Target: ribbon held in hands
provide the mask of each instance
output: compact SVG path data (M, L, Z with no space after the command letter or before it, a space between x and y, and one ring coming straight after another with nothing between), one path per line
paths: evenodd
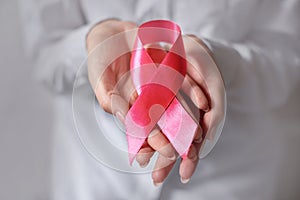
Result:
M195 134L198 124L183 107L176 96L180 89L186 74L186 69L187 65L180 27L176 24L170 21L160 20L145 22L138 28L137 37L131 59L131 76L139 96L127 114L125 119L125 123L130 163L131 165L136 155L152 130L158 125L180 156L186 156ZM154 50L155 54L151 55L147 50L147 46L164 42L171 45L167 52L161 49Z

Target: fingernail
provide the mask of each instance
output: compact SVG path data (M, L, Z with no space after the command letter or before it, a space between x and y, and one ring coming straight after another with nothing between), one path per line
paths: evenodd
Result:
M181 183L186 184L190 181L190 178L186 179L185 179L181 177Z
M199 138L194 140L194 143L201 143L202 141L202 137Z
M152 137L159 133L160 130L158 128L154 128L150 133L148 136L148 137Z
M138 94L137 91L134 91L130 97L130 103L133 104L136 100L138 98Z
M124 123L125 118L123 114L119 111L117 111L116 114L116 116L120 122Z
M192 149L191 150L188 155L188 158L193 161L193 162L197 160L198 158L197 154L194 148Z
M167 157L168 159L172 161L176 160L176 155L174 154L173 156Z
M158 183L154 182L153 181L154 186L158 187L162 185L164 183L162 182Z
M197 155L194 156L190 159L194 162L197 161L198 157Z
M196 154L193 154L189 156L189 159L194 162L195 161L199 158L198 157Z
M138 97L139 96L137 92L138 91L135 91L133 97L134 102Z
M196 107L200 108L201 105L197 97L196 99L194 95L192 95L191 98L194 103L195 103Z
M205 106L205 108L203 110L204 112L208 112L210 110L209 106Z
M160 150L161 155L162 155L166 158L171 161L175 161L177 158L176 152L175 151L171 144L170 143L166 145L162 148Z
M145 168L148 164L148 162L144 162L146 163L141 163L143 164L139 163L139 164L141 168Z

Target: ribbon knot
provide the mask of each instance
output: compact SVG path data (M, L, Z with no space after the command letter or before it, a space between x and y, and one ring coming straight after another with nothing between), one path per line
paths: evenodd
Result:
M178 100L176 96L180 89L186 74L187 63L186 63L184 47L180 27L176 24L170 21L162 20L156 20L147 22L141 25L138 30L134 48L131 58L131 74L133 82L139 95L136 101L130 109L125 119L126 134L128 143L130 165L151 131L158 125L180 156L185 157L193 140L194 134L196 132L198 125L184 108ZM154 51L153 55L147 51L147 45L163 43L171 44L168 52L160 49Z

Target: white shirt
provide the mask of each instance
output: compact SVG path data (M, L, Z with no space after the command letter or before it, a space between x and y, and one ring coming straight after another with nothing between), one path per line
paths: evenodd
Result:
M217 0L155 0L151 1L141 0L100 0L70 1L49 0L20 2L26 23L28 53L35 58L39 78L52 90L61 95L56 95L57 103L54 130L53 165L53 199L164 199L203 199L207 200L224 199L250 199L299 199L298 182L300 175L300 159L298 155L300 138L299 124L300 116L299 96L300 60L300 1L294 0L279 1L269 0L225 0L221 1ZM191 33L205 39L212 51L225 83L228 103L227 116L224 129L219 141L209 156L201 160L195 173L189 184L183 185L179 182L178 167L173 171L161 188L155 188L152 184L150 174L134 175L115 171L100 164L85 151L76 134L76 127L73 122L71 93L77 70L86 57L85 44L85 36L90 27L97 21L114 17L139 23L152 19L171 19L180 25L184 33ZM82 125L84 131L91 132L99 130L88 123L92 116L84 111L84 105L92 105L93 94L83 73L81 88L82 92L78 102L82 107L81 117L86 120L86 126ZM113 119L109 116L104 115L108 121Z

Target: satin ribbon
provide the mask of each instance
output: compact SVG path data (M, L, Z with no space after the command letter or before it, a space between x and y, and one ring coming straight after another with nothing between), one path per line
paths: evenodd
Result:
M184 47L180 27L176 24L170 21L162 20L157 20L144 23L139 27L135 44L131 59L131 74L133 82L139 95L136 101L131 108L126 116L125 121L126 134L128 143L129 160L131 164L151 131L158 125L180 156L186 157L190 146L193 140L198 124L183 107L176 96L183 82L186 72L186 64ZM146 48L147 45L161 43L161 41L171 45L169 51L157 50L154 56L149 54Z

